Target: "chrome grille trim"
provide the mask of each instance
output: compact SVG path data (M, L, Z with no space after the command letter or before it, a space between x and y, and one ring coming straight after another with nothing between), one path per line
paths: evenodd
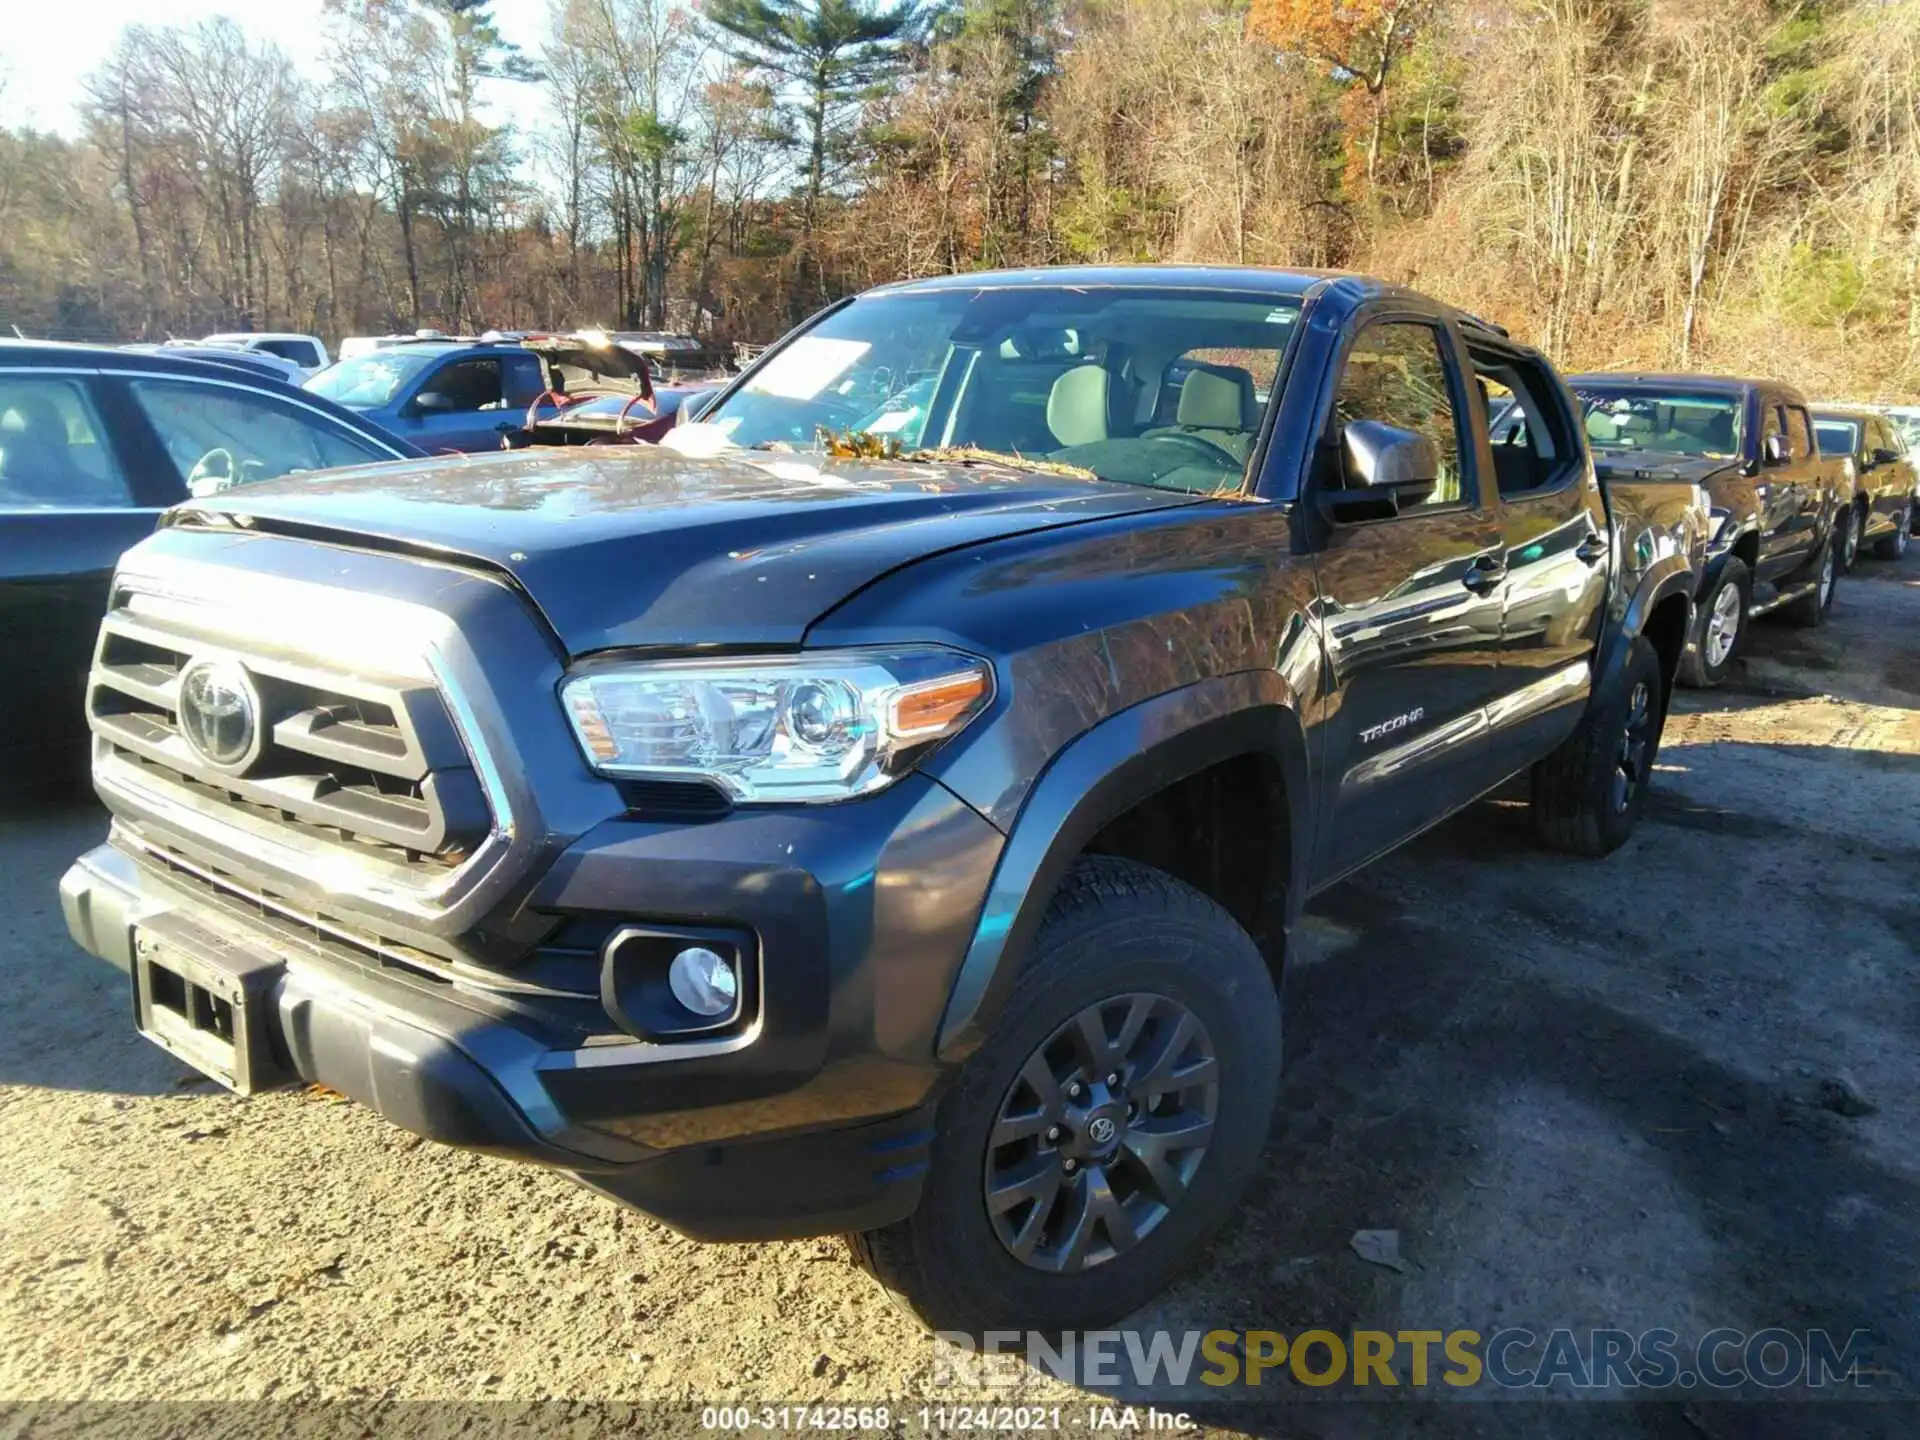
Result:
M424 605L188 562L159 575L125 569L115 580L112 605L101 629L89 689L89 722L95 734L95 786L132 816L243 869L284 875L293 886L424 923L429 928L491 876L514 846L514 813L502 775L484 743L476 709L455 681L444 649L454 622ZM232 776L200 764L175 731L181 671L188 655L235 658L266 680L318 690L342 703L308 704L271 722L272 741L295 759L349 767L411 787L407 794L318 782L312 774ZM433 787L446 776L466 792L457 833ZM109 658L121 641L147 649L131 658ZM372 706L386 707L391 725L366 722ZM238 800L220 804L205 793L209 785ZM371 665L360 657L362 637L370 639ZM315 657L343 656L338 670ZM204 589L192 582L200 574L215 582Z

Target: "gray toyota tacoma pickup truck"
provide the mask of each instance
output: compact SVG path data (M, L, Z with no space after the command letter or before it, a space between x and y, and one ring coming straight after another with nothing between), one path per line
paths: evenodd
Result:
M75 939L131 973L131 1019L151 1039L236 1090L320 1081L428 1138L556 1168L703 1240L843 1234L887 1287L934 1327L1081 1326L1119 1317L1157 1292L1232 1212L1266 1138L1277 1091L1288 932L1307 897L1510 779L1527 776L1541 838L1584 856L1621 845L1640 811L1692 613L1706 502L1693 484L1601 485L1571 395L1542 356L1425 297L1358 277L1199 267L979 273L890 286L834 306L771 350L663 447L579 448L384 464L241 488L180 507L121 563L90 676L94 777L113 826L61 886ZM1491 446L1487 402L1496 388L1526 433Z

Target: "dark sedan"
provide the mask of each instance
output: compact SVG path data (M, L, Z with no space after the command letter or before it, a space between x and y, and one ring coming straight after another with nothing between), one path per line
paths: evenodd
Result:
M421 452L345 409L274 379L211 360L68 345L0 342L0 670L7 678L0 709L0 791L80 769L87 735L81 718L85 679L113 568L120 554L152 529L161 509L187 498L296 472L415 456Z

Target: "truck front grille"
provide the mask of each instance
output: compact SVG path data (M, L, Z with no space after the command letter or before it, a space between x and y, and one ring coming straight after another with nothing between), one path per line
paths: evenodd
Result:
M159 605L143 607L141 594L122 590L104 620L89 689L89 716L101 765L120 779L218 828L242 852L264 838L299 847L303 869L320 869L343 857L370 865L382 890L430 889L479 850L495 825L485 791L439 691L430 683L371 680L306 656L290 657L197 632ZM243 678L256 742L241 763L221 763L183 724L183 679L202 663Z

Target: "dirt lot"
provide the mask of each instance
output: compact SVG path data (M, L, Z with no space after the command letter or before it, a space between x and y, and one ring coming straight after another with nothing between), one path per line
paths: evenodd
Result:
M1667 1327L1694 1336L1716 1326L1870 1329L1881 1394L1914 1397L1920 1384L1920 554L1901 567L1863 561L1825 631L1762 623L1742 674L1723 692L1685 696L1669 725L1650 822L1623 853L1590 865L1537 852L1519 806L1489 801L1316 903L1286 995L1289 1064L1275 1136L1243 1217L1190 1280L1140 1323L1174 1328ZM697 1246L552 1176L431 1146L318 1093L280 1093L243 1101L212 1089L130 1032L124 978L69 945L54 892L60 870L105 828L97 808L78 802L0 816L0 947L11 998L0 1054L0 1391L5 1399L331 1399L370 1430L406 1399L900 1400L931 1394L929 1349L831 1240L751 1249ZM1888 1404L1853 1413L1701 1403L1662 1411L1578 1406L1311 1404L1281 1415L1216 1403L1208 1419L1222 1429L1346 1436L1414 1423L1424 1433L1739 1435L1913 1433L1914 1410ZM1399 1230L1406 1273L1362 1263L1347 1242L1363 1226ZM1820 1105L1822 1084L1843 1076L1874 1111L1848 1117ZM593 1407L571 1416L569 1433L632 1432L636 1422ZM245 1408L221 1412L233 1434L276 1429ZM1035 1376L1022 1394L1072 1394Z

